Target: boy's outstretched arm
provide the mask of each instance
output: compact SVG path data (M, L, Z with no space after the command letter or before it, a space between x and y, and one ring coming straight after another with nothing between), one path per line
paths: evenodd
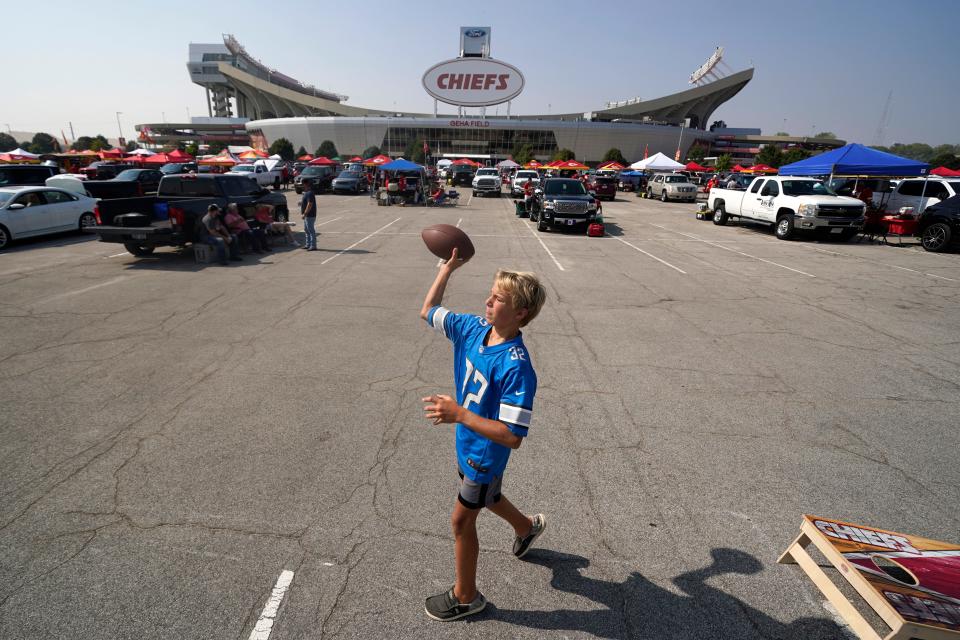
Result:
M430 309L440 304L442 301L446 285L453 271L462 266L463 262L458 257L458 250L455 248L450 259L441 265L434 281L425 298L420 314L421 319L426 320Z
M513 449L518 449L524 440L510 431L506 424L500 421L484 418L473 412L457 404L456 400L450 396L441 394L423 397L425 417L435 424L446 423L459 423L494 442Z

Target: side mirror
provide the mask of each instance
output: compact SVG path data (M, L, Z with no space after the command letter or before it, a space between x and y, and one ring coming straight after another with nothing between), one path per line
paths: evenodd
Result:
M6 208L9 210L21 210L25 208L26 208L24 204L20 203L13 203Z
M589 195L596 197L596 192L594 190L590 190L589 192L588 190Z

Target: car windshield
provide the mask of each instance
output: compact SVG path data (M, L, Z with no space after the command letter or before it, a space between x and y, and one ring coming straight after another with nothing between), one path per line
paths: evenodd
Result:
M782 185L784 195L796 196L809 195L816 195L825 196L836 195L836 193L827 187L823 182L819 181L805 180L801 181L797 180L783 180Z
M131 181L137 179L140 172L139 170L129 169L121 172L117 175L115 179L119 181L123 181L126 180Z
M495 169L482 169L478 170L477 175L498 175L498 171Z
M586 189L580 181L572 180L551 180L546 183L545 192L546 195L586 195Z
M254 172L255 169L253 165L238 165L233 168L233 171L239 173L244 172L242 173L249 172Z
M163 165L160 169L162 173L167 174L174 174L180 172L183 166L182 163L170 163Z
M605 177L599 177L594 180L598 184L615 184L616 182L615 178Z
M306 176L320 175L322 171L320 167L313 166L313 167L308 166L302 171L301 175Z
M539 179L539 174L535 171L521 171L517 173L517 179Z
M360 177L360 173L356 171L344 171L339 174L338 178L343 179L357 179Z
M684 176L668 176L665 178L665 182L670 183L683 183L689 180Z

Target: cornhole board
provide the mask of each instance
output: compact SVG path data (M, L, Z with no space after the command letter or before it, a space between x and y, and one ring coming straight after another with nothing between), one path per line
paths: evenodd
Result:
M921 537L804 514L799 535L777 561L782 564L797 563L862 640L960 640L960 546ZM885 636L878 634L837 587L806 550L811 542L892 630Z

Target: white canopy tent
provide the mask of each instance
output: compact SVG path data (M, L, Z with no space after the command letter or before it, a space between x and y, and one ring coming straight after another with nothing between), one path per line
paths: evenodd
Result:
M155 155L155 152L140 148L135 149L135 150L128 152L128 155L143 156L145 157Z
M496 165L499 168L513 168L521 166L511 159L507 159L500 162Z
M666 156L659 152L643 160L637 162L630 165L630 169L644 171L676 171L685 169L685 165L675 161Z
M3 152L15 156L19 156L31 159L38 159L40 156L18 147L18 148L8 152Z

